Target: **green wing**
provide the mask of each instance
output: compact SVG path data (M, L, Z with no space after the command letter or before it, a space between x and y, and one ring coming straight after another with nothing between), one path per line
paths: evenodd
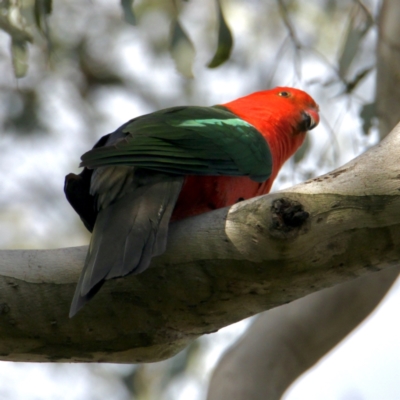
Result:
M211 107L176 107L162 110L133 119L111 134L107 144L103 147L93 149L82 156L81 166L92 168L113 165L130 165L169 173L185 175L214 175L247 176L256 181L263 182L270 176L272 168L272 156L268 144L259 131L253 126L221 106Z

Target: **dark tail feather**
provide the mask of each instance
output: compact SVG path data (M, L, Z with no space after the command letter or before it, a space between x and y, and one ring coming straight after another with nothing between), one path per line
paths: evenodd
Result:
M100 212L97 217L84 267L78 282L70 310L70 317L74 316L80 308L94 296L106 280L144 271L150 264L152 257L163 253L166 247L169 221L182 186L184 177L167 175L167 179L154 183L136 188L133 192L126 194L120 199Z
M82 296L78 293L77 289L76 289L71 305L69 315L70 319L71 318L88 302L94 297L101 288L105 282L105 280L102 280L93 287L86 295ZM83 279L83 274L81 274L77 287L77 288L81 286L81 282Z

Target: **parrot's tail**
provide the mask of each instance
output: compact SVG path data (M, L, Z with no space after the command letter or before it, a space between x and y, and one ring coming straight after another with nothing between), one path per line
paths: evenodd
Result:
M69 316L74 316L98 291L106 280L144 271L149 266L152 257L162 254L166 248L169 221L182 186L184 176L164 175L167 179L138 187L98 213L84 267L78 282L71 306Z

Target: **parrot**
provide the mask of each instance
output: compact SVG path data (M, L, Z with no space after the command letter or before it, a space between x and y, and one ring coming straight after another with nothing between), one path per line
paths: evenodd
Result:
M91 150L82 155L80 167L85 167L80 174L69 173L65 179L64 191L67 199L79 216L85 226L92 234L86 259L71 304L69 316L73 317L99 290L107 280L140 273L148 268L153 257L160 255L166 250L169 223L175 221L231 205L243 200L268 193L281 167L303 143L307 132L319 124L319 107L310 95L299 89L287 87L277 87L273 89L259 91L226 103L209 107L197 106L178 106L164 109L132 119L113 132L102 137Z

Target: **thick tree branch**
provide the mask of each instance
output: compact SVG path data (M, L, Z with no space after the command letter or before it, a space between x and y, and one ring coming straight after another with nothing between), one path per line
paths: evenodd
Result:
M93 301L70 321L67 316L70 301L87 248L76 248L36 251L1 251L0 256L0 291L1 295L0 356L2 360L36 361L90 361L135 362L156 361L173 355L199 335L217 330L223 326L330 286L398 264L400 257L400 166L398 162L400 147L400 125L382 143L336 171L281 192L243 202L232 207L172 224L167 253L153 261L152 268L140 275L108 282Z

